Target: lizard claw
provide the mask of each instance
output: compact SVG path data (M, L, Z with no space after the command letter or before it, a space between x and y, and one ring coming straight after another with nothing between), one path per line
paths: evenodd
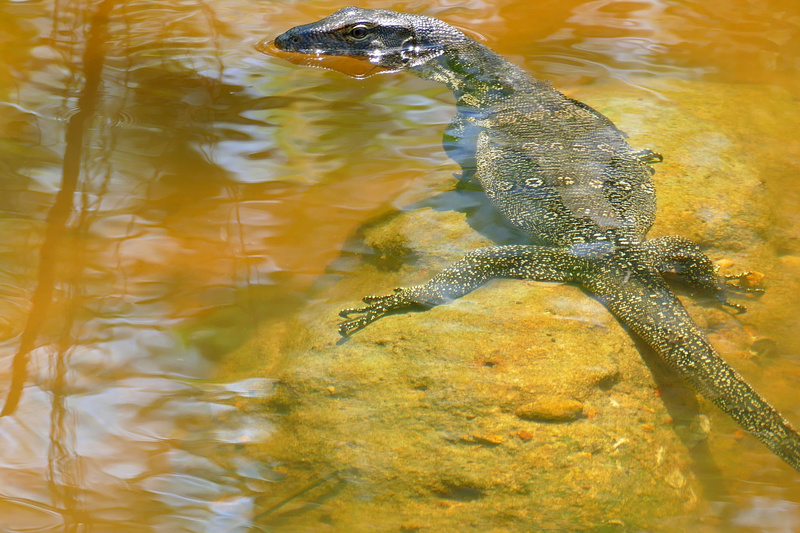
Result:
M361 316L347 320L339 324L338 329L339 334L343 337L347 337L354 332L363 328L384 314L376 312L367 308L361 308L359 309L355 309L345 310L345 311L360 312L365 313ZM344 317L343 312L339 315Z
M368 308L366 307L362 307L360 308L348 308L344 309L339 312L339 316L343 318L349 318L350 315L367 312Z
M364 302L370 304L384 300L391 297L393 295L385 295L381 296L372 295L366 296L361 300ZM393 289L395 294L405 291L401 286L397 288ZM363 312L366 308L362 308L359 312Z
M726 306L736 310L738 314L745 313L747 309L744 305L728 301L729 300L723 300L722 303L723 306Z
M646 164L653 164L663 162L663 155L659 153L649 149L645 149L634 153L635 156L641 161Z

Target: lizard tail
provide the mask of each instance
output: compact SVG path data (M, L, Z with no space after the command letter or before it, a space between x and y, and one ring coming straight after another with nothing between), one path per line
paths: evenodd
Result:
M607 263L608 267L602 276L595 276L585 282L585 286L602 300L615 316L644 340L670 367L681 375L704 396L729 415L745 430L761 441L778 456L800 472L800 433L765 399L748 384L739 373L719 356L706 338L698 329L683 306L658 273L648 268L639 268L634 264L630 270L624 271Z

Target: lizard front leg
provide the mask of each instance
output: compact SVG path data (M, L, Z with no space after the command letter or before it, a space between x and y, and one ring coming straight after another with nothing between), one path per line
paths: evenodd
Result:
M367 306L342 310L339 315L348 320L339 324L339 334L347 336L389 313L418 308L428 308L450 302L468 293L492 278L511 278L547 281L573 281L578 273L591 267L586 260L570 254L566 249L531 245L501 245L481 248L468 253L465 257L448 267L423 285L395 289L394 293L383 296L368 296L363 299Z

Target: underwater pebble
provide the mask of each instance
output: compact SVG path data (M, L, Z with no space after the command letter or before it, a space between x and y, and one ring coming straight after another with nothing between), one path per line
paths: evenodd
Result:
M739 280L739 285L743 287L750 288L759 288L763 285L763 281L766 276L763 273L755 271L750 271L744 277Z
M666 483L673 488L678 489L683 488L686 483L686 479L684 475L677 469L668 474L665 478Z
M519 438L523 440L531 440L533 437L533 433L528 431L522 430L521 430L516 433Z
M574 420L583 414L583 404L579 401L563 398L552 397L548 398L542 398L530 403L520 406L515 412L516 416L528 420L555 422L564 422Z
M692 421L688 429L688 436L686 436L686 444L691 447L702 441L707 439L711 431L712 426L710 418L706 415L702 414L696 416Z
M505 437L495 434L473 434L472 436L475 442L482 444L499 445L506 441Z
M769 338L762 338L757 340L751 345L750 350L751 353L758 357L773 357L778 355L779 351L777 342Z

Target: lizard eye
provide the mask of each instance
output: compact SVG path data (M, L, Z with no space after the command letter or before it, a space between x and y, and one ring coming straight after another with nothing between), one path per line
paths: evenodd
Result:
M360 24L352 27L348 32L348 36L352 39L356 41L360 41L367 38L369 34L369 29L367 25Z

